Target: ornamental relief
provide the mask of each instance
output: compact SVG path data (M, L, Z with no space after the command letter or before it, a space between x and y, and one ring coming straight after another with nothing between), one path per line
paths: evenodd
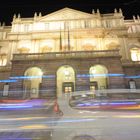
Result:
M134 46L139 46L140 48L140 43L138 39L129 39L128 41L128 45L129 47Z
M91 44L86 44L82 46L83 50L86 51L96 50L96 46L95 46Z
M76 10L75 10L68 8L64 8L64 9L56 11L56 12L50 14L43 17L42 18L40 21L43 21L56 20L54 21L58 20L62 20L77 19L83 19L84 17L84 19L88 18L92 18L92 14L87 13Z
M52 47L48 46L42 46L40 49L41 54L42 53L51 52L52 51Z
M110 50L119 49L120 47L121 46L117 43L115 42L111 42L108 44L106 44L105 48L106 46L106 49Z

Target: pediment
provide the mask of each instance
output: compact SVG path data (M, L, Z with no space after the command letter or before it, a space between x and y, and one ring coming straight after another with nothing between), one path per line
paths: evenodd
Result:
M41 21L49 21L58 20L56 21L61 20L76 19L81 19L90 18L94 15L91 14L76 10L69 8L64 8L62 9L57 11L42 17L40 20Z

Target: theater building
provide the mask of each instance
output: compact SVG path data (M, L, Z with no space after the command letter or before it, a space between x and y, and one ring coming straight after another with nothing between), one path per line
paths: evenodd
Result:
M6 96L9 97L23 97L37 98L58 96L69 92L99 89L137 88L138 90L140 87L140 16L133 16L133 19L129 20L125 20L121 9L116 9L111 13L107 14L103 14L98 10L87 13L69 8L64 8L49 14L43 15L40 13L35 13L33 17L29 18L23 18L19 15L14 15L11 27L1 24L0 29L0 88L1 92L0 97Z

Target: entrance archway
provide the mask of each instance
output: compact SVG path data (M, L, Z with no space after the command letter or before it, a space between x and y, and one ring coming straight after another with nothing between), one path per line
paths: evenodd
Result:
M107 87L107 77L108 71L106 67L101 65L97 65L90 67L89 73L90 75L90 90L99 89L106 89Z
M75 87L75 73L74 69L70 66L68 65L64 65L66 66L61 66L57 71L57 96L61 96L63 92L65 95L65 93L69 93L74 91Z
M40 85L42 82L42 76L43 74L41 69L37 67L34 67L27 69L24 74L25 78L24 83L25 96L31 98L38 98L39 96L39 91Z

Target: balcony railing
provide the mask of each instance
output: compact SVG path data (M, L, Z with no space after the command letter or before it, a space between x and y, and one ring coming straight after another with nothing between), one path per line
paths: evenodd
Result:
M0 66L0 72L3 71L7 71L11 70L11 66L9 65L7 66Z
M14 60L36 60L51 59L56 59L71 58L89 58L93 57L91 58L104 57L110 57L119 56L119 50L101 50L99 51L78 51L62 52L58 52L42 53L30 53L18 54L14 54L13 59Z
M122 60L122 62L123 66L127 66L140 65L140 61L136 61L128 60Z

